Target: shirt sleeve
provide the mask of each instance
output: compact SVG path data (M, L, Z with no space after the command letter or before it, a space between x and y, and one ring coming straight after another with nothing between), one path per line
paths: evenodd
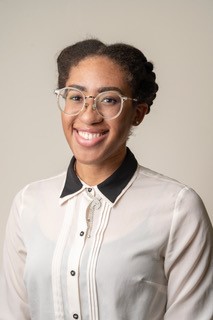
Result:
M26 320L30 319L30 315L27 300L27 294L23 279L25 264L26 257L27 253L23 239L21 221L22 193L19 193L16 197L13 203L10 214L7 224L4 244L3 253L3 264L1 272L0 285L0 320L18 320L16 319Z
M211 223L201 199L192 189L184 188L180 192L176 202L165 259L165 271L168 281L168 294L167 307L164 318L166 320L213 320L213 232Z

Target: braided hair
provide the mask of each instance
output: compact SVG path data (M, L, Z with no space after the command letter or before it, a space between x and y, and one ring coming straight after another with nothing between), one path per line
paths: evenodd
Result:
M57 59L58 71L58 87L60 88L64 87L69 76L70 69L78 64L82 60L88 57L95 56L105 56L118 64L127 75L127 80L131 88L133 97L139 101L148 105L148 113L158 90L158 86L156 82L156 76L153 70L153 64L147 60L143 53L138 49L130 45L122 43L116 43L111 45L107 45L96 39L90 39L78 42L73 45L69 46L62 50Z

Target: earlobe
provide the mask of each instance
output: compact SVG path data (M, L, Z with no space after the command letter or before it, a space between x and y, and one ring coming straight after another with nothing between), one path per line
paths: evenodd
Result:
M135 126L138 126L143 120L148 110L148 105L145 103L141 103L143 104L138 104L136 107L136 111L135 116L133 122L134 127Z

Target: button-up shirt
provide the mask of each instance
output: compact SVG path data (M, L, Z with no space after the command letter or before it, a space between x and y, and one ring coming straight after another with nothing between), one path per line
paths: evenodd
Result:
M55 177L30 184L18 193L13 203L7 226L3 257L3 271L1 277L0 320L23 320L27 319L46 320L80 319L85 320L190 320L213 320L213 259L212 244L213 236L212 227L204 206L198 195L193 190L178 182L138 165L132 153L128 149L126 157L121 166L106 180L97 186L88 186L76 176L73 166L75 160L73 157L67 172Z

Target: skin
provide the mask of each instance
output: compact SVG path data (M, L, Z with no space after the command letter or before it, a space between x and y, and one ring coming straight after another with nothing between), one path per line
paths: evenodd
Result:
M66 139L76 159L76 171L80 178L89 185L96 185L103 181L113 173L121 165L126 153L126 144L132 126L141 123L147 110L147 104L139 104L133 107L131 100L125 101L123 109L121 113L117 118L110 120L105 120L98 114L96 110L92 110L93 99L87 99L87 105L78 116L71 116L67 115L62 112L62 124ZM119 65L108 58L95 56L81 60L77 66L71 68L66 86L80 86L82 91L86 96L90 95L95 96L104 88L109 87L114 87L125 96L132 97L130 86L126 80L126 75Z

